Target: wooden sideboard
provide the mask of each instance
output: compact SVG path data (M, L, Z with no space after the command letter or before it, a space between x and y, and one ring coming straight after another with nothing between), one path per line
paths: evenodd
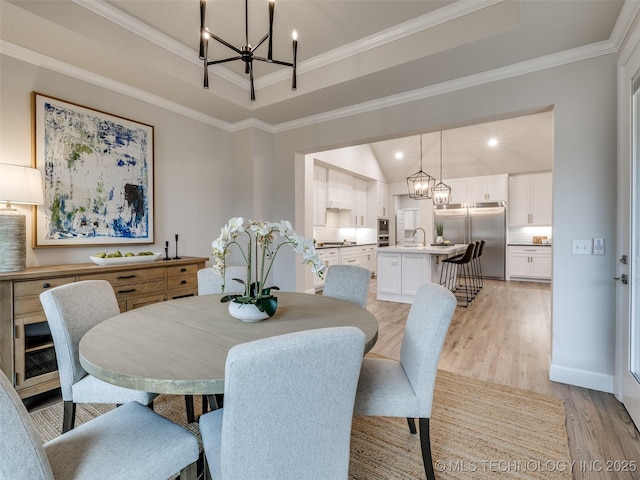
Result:
M76 281L100 279L109 281L113 287L122 312L149 304L182 297L197 295L197 271L205 266L207 258L195 257L183 257L178 260L158 261L146 263L106 266L91 264L75 264L28 268L20 272L0 273L0 367L13 383L21 398L26 398L58 387L59 383L55 353L45 316L39 298L40 293L51 288Z

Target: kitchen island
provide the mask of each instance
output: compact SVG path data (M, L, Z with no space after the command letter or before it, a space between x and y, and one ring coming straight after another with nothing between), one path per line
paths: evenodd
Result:
M454 244L446 246L401 246L379 247L377 251L377 299L380 300L404 303L411 303L419 286L428 282L439 283L441 264L443 259L466 252L467 244Z

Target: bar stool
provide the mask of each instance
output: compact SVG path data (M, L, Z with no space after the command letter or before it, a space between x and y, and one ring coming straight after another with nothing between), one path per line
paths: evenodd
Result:
M473 287L473 273L471 267L471 263L473 259L476 248L476 244L472 243L467 246L466 252L462 255L448 258L444 260L441 272L441 279L440 283L445 286L454 293L459 302L464 301L464 305L458 304L467 307L471 302L475 295Z
M481 240L480 243L478 254L476 256L476 263L475 268L478 281L479 288L481 289L483 286L483 278L481 262L481 257L483 253L484 246L486 242L485 240Z

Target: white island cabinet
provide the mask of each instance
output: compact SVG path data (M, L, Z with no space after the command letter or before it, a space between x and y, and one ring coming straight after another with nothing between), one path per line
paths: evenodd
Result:
M378 248L377 289L377 300L411 303L419 286L428 282L439 283L441 261L448 257L464 252L467 246L462 243L449 246L406 247L396 246Z

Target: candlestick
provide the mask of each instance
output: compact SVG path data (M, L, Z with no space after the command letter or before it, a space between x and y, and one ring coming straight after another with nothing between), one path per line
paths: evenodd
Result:
M176 257L175 255L174 259L180 259L180 257L178 255L178 234L175 234L176 250Z
M169 258L168 253L169 241L165 241L165 258L162 259L165 261L170 260L170 256Z

